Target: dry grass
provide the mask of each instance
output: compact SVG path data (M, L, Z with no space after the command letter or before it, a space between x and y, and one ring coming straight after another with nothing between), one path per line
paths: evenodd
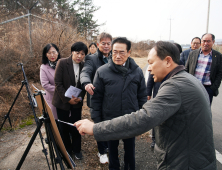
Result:
M59 47L60 51L61 57L68 57L71 53L71 45L77 41L81 41L89 45L90 42L88 42L81 37L76 33L76 29L67 24L65 25L61 23L57 24L36 18L32 16L32 43L33 57L31 57L30 52L30 45L28 23L28 19L26 18L7 23L7 24L0 25L0 94L0 124L4 121L4 116L8 111L13 101L21 86L21 82L23 79L23 75L20 65L18 68L16 63L20 62L24 63L24 68L28 81L32 82L41 87L40 84L39 69L41 64L42 50L46 44L50 43L54 43ZM29 105L29 101L27 96L27 92L24 85L23 89L10 114L10 117L14 128L18 127L22 120L32 115L32 111ZM144 57L147 57L147 51L152 47L143 42L137 43L132 43L132 51L131 55L136 61L140 65L141 61L141 69L146 65L146 61L142 61ZM3 128L9 128L8 120ZM60 22L58 21L54 20L54 22Z

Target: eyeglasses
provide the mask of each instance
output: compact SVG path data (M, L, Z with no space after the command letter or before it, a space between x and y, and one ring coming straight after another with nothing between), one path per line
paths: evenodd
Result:
M122 51L118 52L117 51L113 51L113 55L116 56L119 54L120 56L124 56L126 53Z
M202 40L203 43L210 43L212 41L210 40Z
M199 43L193 43L191 44L197 45L201 44Z
M57 51L53 51L46 53L49 55L53 55L57 54Z
M101 42L101 45L105 46L106 45L110 46L111 44L111 42L105 43L106 42Z

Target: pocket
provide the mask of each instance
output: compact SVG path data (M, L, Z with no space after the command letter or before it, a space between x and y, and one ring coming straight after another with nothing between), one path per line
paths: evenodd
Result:
M156 145L158 144L155 144L154 151L154 153L156 157L158 164L158 169L159 167L165 160L166 154L167 153Z

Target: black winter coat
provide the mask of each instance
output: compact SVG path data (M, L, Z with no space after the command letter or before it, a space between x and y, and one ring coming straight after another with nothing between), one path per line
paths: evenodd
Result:
M152 76L150 73L148 78L147 85L147 96L151 96L152 94L152 89L153 91L153 97L154 99L157 94L159 89L159 88L161 84L161 82L154 82L153 74Z
M97 123L105 120L109 120L139 110L147 100L147 97L145 81L141 68L137 65L133 59L129 57L129 70L124 78L120 72L116 68L111 58L108 63L102 66L97 70L93 83L95 87L94 94L91 99L92 105L92 109L91 116L95 123Z
M85 86L88 84L93 83L93 80L97 69L101 66L105 64L105 62L103 60L103 55L98 48L97 52L91 55L87 55L85 58L85 63L80 75L80 81L83 89L85 89ZM91 97L87 92L87 106L91 108Z

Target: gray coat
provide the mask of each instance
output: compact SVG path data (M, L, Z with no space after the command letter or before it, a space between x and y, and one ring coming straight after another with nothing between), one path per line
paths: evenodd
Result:
M222 54L217 51L213 50L212 51L212 61L210 73L211 86L210 87L213 91L214 92L214 96L217 96L219 93L218 88L220 87L222 76ZM193 75L195 74L196 64L197 66L198 57L200 53L200 49L198 49L191 52L190 52L185 68L187 72Z
M95 124L93 130L96 141L109 140L114 140L128 138L141 134L155 127L156 143L154 150L158 163L158 169L161 170L189 170L216 170L216 159L213 139L212 116L209 99L208 95L203 85L194 77L180 68L184 66L179 66L172 71L167 80L162 83L156 97L148 101L143 105L143 109L137 111L111 120L102 122L98 124Z
M145 81L141 68L137 65L133 59L129 57L129 68L127 73L125 77L116 69L112 60L110 59L108 64L101 66L96 72L93 84L96 87L94 93L91 100L92 104L91 116L94 122L100 122L105 120L109 120L122 115L128 114L141 108L147 100L146 88Z

